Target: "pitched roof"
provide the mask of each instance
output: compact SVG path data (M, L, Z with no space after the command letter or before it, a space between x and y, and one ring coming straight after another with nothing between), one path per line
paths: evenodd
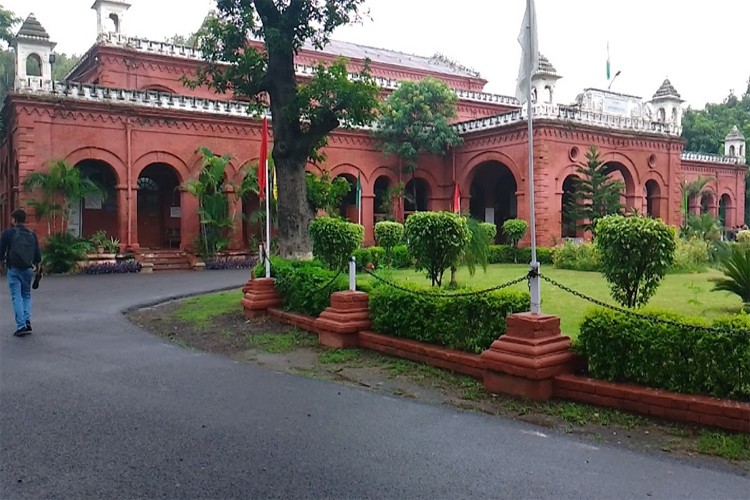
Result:
M726 137L725 139L726 141L735 140L740 140L744 141L746 139L735 124L730 132Z
M536 74L558 75L556 69L544 55L540 53L539 56L539 66L538 70Z
M475 72L458 64L454 64L443 57L428 57L409 54L388 49L378 48L337 40L330 40L328 44L323 48L322 53L340 55L352 59L369 59L375 62L400 66L405 66L426 71L456 76L476 78L480 76ZM306 42L303 49L318 51L310 42Z
M667 77L664 81L661 86L656 92L653 97L654 99L658 98L669 97L675 97L679 98L681 97Z
M40 39L49 40L49 35L39 21L35 17L32 12L24 21L16 36L17 37L23 37Z

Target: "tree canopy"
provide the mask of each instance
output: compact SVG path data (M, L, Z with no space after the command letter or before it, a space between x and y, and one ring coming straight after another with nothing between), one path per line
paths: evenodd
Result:
M724 139L736 124L745 137L750 137L750 80L749 78L747 90L739 97L732 91L722 103L709 103L701 110L687 109L683 117L683 136L686 140L685 151L718 154L724 154Z
M308 226L312 216L306 196L305 167L308 161L322 161L320 150L326 143L328 134L338 127L368 125L374 122L378 105L378 89L367 67L360 74L350 75L343 59L328 66L318 64L307 79L298 81L295 69L295 54L308 42L319 49L324 47L335 28L361 19L364 0L218 0L216 14L206 20L197 38L206 62L198 70L195 78L186 77L183 81L190 86L205 85L219 92L249 99L249 112L261 112L270 104L273 133L273 158L277 168L279 196L278 214L280 254L285 257L309 257L311 249ZM262 45L251 41L248 37L262 41Z

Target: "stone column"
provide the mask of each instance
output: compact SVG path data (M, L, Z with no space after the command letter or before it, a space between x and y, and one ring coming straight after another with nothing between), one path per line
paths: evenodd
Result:
M573 371L574 354L570 347L570 338L560 334L560 318L544 314L519 313L508 316L506 333L493 343L490 348L480 355L485 367L484 386L490 392L526 397L539 401L547 400L552 397L554 376Z
M127 186L117 185L115 187L117 199L118 219L118 238L120 241L120 253L127 247L128 241L127 242L128 234L128 209L129 211Z
M364 245L370 245L374 244L374 195L366 195L362 194L362 224L365 228Z
M138 191L137 182L134 182L132 187L130 199L127 201L127 205L130 215L130 229L131 235L130 248L135 251L140 249L138 234Z
M225 189L228 199L228 214L233 217L233 225L230 235L229 250L240 250L244 248L243 239L243 225L241 216L242 212L242 201L236 197L233 186L227 186Z
M320 344L335 348L352 348L358 345L357 333L369 328L371 324L369 317L368 295L362 292L352 291L344 291L331 294L331 305L314 321L314 327L318 335Z
M688 202L689 214L699 216L701 212L701 201L699 197L695 196L691 196Z
M198 201L196 197L187 192L184 188L180 187L181 221L181 230L180 235L181 237L180 248L183 249L192 245L197 239L200 233L200 228L198 210Z

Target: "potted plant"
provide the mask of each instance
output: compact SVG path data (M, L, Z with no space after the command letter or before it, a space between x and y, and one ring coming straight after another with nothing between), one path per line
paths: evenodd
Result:
M119 252L120 244L120 240L114 237L110 237L105 243L105 250L107 253L111 253L116 254Z
M92 244L96 249L98 254L104 253L105 248L109 242L109 238L104 230L100 229L94 233L94 235L90 239Z

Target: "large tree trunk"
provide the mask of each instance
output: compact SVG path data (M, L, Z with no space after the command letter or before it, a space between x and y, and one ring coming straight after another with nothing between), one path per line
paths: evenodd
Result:
M277 160L278 190L278 224L280 236L279 243L279 253L282 258L293 259L312 259L312 247L308 231L308 227L312 217L307 198L305 168L306 160L296 160L289 158Z

